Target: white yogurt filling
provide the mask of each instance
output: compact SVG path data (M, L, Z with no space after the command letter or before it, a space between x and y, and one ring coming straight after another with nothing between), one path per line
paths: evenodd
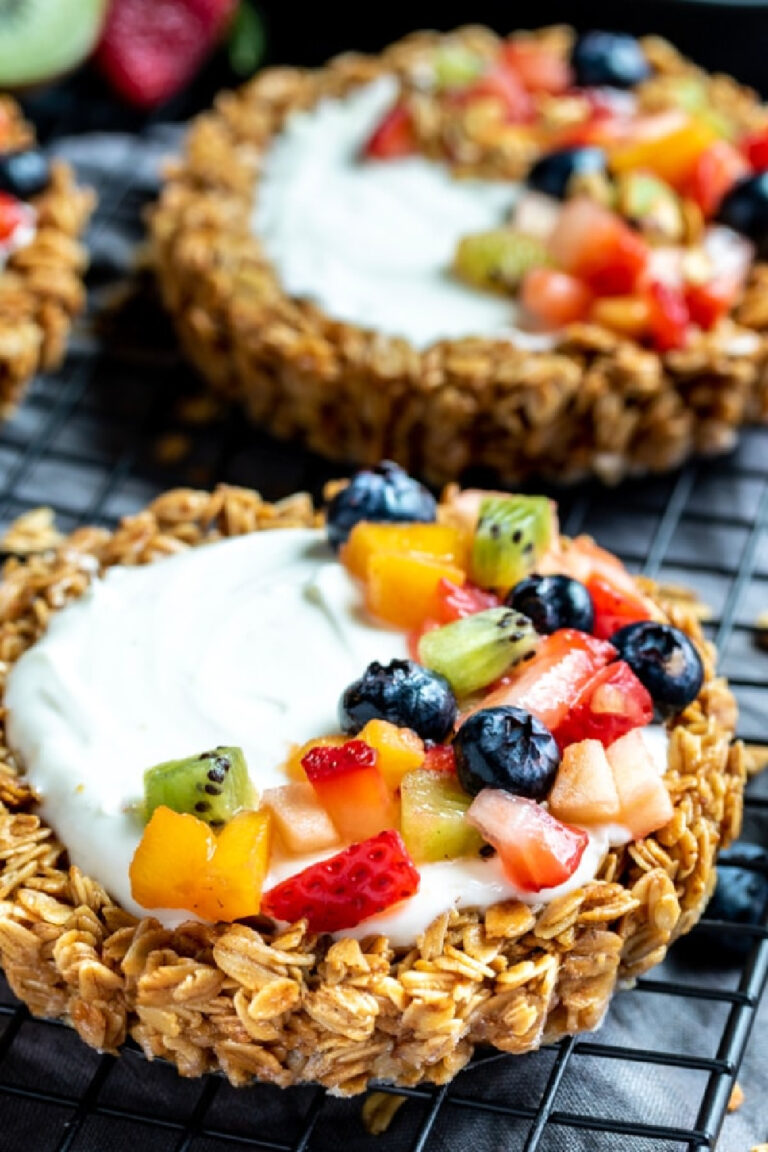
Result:
M201 547L140 568L114 567L76 602L56 613L45 636L20 658L10 674L6 692L8 736L42 802L41 813L67 847L73 863L101 883L115 900L137 915L147 912L132 899L128 869L143 830L135 809L141 799L143 771L151 765L224 744L241 746L258 791L288 782L281 768L292 745L338 730L337 707L342 690L372 661L406 657L406 636L370 621L360 607L360 591L315 530L292 529L254 534ZM519 892L505 877L498 860L466 859L420 866L421 884L416 897L342 935L386 932L396 944L408 944L447 907L483 907L509 897L541 903L592 879L609 845L628 841L628 830L618 827L592 832L579 868L565 885L533 895ZM275 860L265 886L270 886L322 856ZM663 729L646 729L661 773L666 768L666 735ZM185 912L152 909L151 913L170 926L190 917Z
M390 336L404 337L419 349L443 339L477 336L507 338L530 347L547 346L552 340L513 328L516 312L514 301L462 285L450 272L455 246L463 235L502 226L520 192L518 183L456 178L447 167L419 156L360 162L360 151L398 94L395 78L385 76L342 99L325 99L310 111L293 113L265 156L251 224L288 295L314 301L331 317Z

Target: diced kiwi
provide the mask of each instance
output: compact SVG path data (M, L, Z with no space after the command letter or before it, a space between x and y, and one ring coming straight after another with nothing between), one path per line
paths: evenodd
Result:
M507 607L498 607L479 612L423 634L419 642L418 652L420 663L446 677L458 697L466 696L494 682L536 648L538 637L529 618Z
M43 82L61 75L77 66L91 51L99 35L108 0L0 0L0 88L19 87Z
M471 797L463 791L454 775L423 769L418 769L404 775L401 787L401 828L403 839L415 863L434 862L478 854L484 843L478 831L465 821L465 814L472 801Z
M618 208L621 214L637 226L652 243L675 243L682 239L684 231L684 221L681 202L679 198L668 184L651 173L641 172L628 172L620 176L618 186Z
M532 269L549 263L546 245L542 239L510 228L501 228L484 232L466 235L460 239L454 257L454 270L457 276L476 287L506 293L516 291L525 273Z
M509 589L535 568L540 557L550 545L556 532L556 520L552 504L546 497L512 495L508 497L487 496L481 503L472 547L471 562L472 579L483 588Z
M440 90L463 88L477 78L484 69L485 64L482 58L470 49L458 43L448 43L439 48L435 54L433 62L433 73L436 87Z
M157 807L165 806L178 813L192 814L215 828L222 826L240 810L254 805L255 796L242 750L237 747L221 746L198 755L162 763L148 769L144 772L144 817L148 822Z

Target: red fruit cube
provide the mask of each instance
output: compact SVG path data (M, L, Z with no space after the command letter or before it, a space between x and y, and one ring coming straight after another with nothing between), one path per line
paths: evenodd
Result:
M653 719L653 702L647 690L626 662L616 661L597 671L576 696L570 711L553 733L561 748L586 740L598 740L606 747L632 729L648 724Z
M749 173L749 165L742 154L726 140L717 140L700 153L683 183L681 190L683 195L695 201L701 209L705 218L709 219L715 215L723 197L738 180Z
M685 299L691 321L705 331L714 327L718 320L729 312L736 302L740 286L732 277L720 276L703 285L689 285L685 292Z
M452 745L435 745L427 750L420 768L443 773L456 773L455 751Z
M593 628L594 635L607 641L616 631L627 624L652 618L648 603L639 591L630 592L626 587L621 587L601 575L592 575L587 579L586 584L592 598L595 616Z
M647 297L649 305L649 327L654 347L661 352L683 348L687 341L690 317L683 290L676 285L655 281L647 287Z
M561 885L576 871L588 842L586 831L561 823L537 802L497 789L483 789L475 798L465 817L498 852L508 879L522 891L535 892Z
M376 766L377 752L362 740L351 740L340 746L314 746L300 761L319 799L343 840L356 841L372 836L385 829L396 827L398 823L397 805L382 775Z
M768 127L760 131L746 136L741 143L741 147L752 169L758 172L768 170Z
M508 67L500 66L488 71L454 97L455 101L462 105L478 100L493 99L503 106L506 120L517 123L529 121L533 114L533 105L530 96L517 73Z
M477 587L469 582L462 586L456 584L442 577L437 588L437 607L436 614L441 624L446 624L487 609L499 606L501 602L494 593Z
M34 211L28 206L10 194L0 191L0 244L10 240L18 228L26 224L30 225L34 223Z
M365 145L362 153L368 158L385 160L412 154L416 151L416 138L409 110L405 105L396 104L384 117Z
M632 294L638 281L648 262L649 250L644 239L615 213L586 197L576 197L565 204L549 242L550 254L558 267L585 282L593 292L599 295L616 296Z
M524 311L536 327L546 330L558 329L566 325L584 320L587 316L593 301L593 293L583 280L557 269L541 267L529 270L524 277L520 291L520 303Z
M520 79L525 87L532 92L544 92L557 95L566 91L572 84L572 73L566 58L554 51L547 45L534 39L521 39L509 40L503 44L501 52L504 66L510 68Z
M420 876L397 831L387 830L348 848L328 859L310 866L264 893L261 905L262 913L279 920L291 922L306 918L310 932L334 932L353 927L365 920L412 896L419 890Z

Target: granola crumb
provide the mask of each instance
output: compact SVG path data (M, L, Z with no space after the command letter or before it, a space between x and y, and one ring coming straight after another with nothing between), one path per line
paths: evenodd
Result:
M44 505L24 513L12 522L0 541L0 547L3 551L19 555L24 555L46 551L59 545L65 539L55 526L55 514L52 508Z
M365 1129L370 1134L376 1136L381 1135L387 1131L396 1113L406 1100L405 1096L392 1093L378 1092L371 1092L362 1104L362 1118Z
M186 458L191 450L192 444L188 436L181 433L168 433L157 439L154 446L154 456L157 462L163 464L176 464Z
M729 1113L737 1111L742 1105L745 1098L743 1090L738 1082L735 1081L728 1101L727 1110Z
M764 744L750 743L745 743L745 764L747 773L750 777L758 774L765 770L768 765L768 745Z

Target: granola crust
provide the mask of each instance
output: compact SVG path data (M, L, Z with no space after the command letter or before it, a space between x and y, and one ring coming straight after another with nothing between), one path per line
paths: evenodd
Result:
M609 853L596 880L546 906L531 907L511 900L481 912L453 911L437 918L410 949L394 949L384 936L334 941L308 933L304 921L278 932L268 920L214 926L191 922L169 931L151 917L138 921L112 901L98 883L68 864L65 849L35 811L35 796L15 765L0 728L0 960L13 991L38 1016L63 1018L96 1049L115 1050L131 1035L149 1058L167 1058L187 1077L220 1069L236 1086L257 1079L285 1086L312 1080L343 1096L362 1091L374 1077L407 1086L426 1080L444 1084L466 1064L478 1043L518 1054L600 1023L617 982L630 982L662 959L670 942L695 924L713 888L715 852L739 833L745 772L742 746L732 744L736 707L725 682L714 675L714 650L702 639L695 613L683 604L660 600L669 618L695 639L705 661L706 677L701 694L677 719L671 733L667 782L674 804L674 818L663 831ZM298 495L277 505L266 505L255 492L223 486L212 493L188 490L169 491L112 533L96 528L79 529L54 550L7 563L0 586L0 666L3 684L15 660L42 635L52 613L84 592L93 571L117 564L143 564L223 536L320 522L308 497Z
M420 352L408 342L334 320L312 303L287 297L249 224L263 156L291 111L308 108L325 96L339 96L385 73L406 73L440 40L436 33L419 33L395 44L378 57L346 54L317 71L283 68L266 70L238 91L220 95L213 110L193 121L183 157L170 168L162 194L149 219L154 264L162 295L186 354L212 388L243 405L250 418L281 438L295 438L330 459L367 464L389 457L437 485L458 477L469 467L483 467L508 484L535 473L567 482L592 473L611 483L623 476L671 469L693 453L716 454L733 448L739 425L768 418L768 265L758 263L736 313L682 350L660 355L594 324L571 325L553 351L531 352L497 340L473 338L439 342ZM658 72L642 95L649 108L664 106L664 77L687 70L706 80L710 99L745 127L766 120L756 96L723 75L707 77L661 40L646 37L644 45ZM482 168L471 150L464 166L491 175L521 175L533 157L512 139ZM487 29L469 27L450 35L482 52L498 41ZM424 140L443 140L438 127L427 125ZM567 39L570 31L556 28L539 34Z
M4 269L0 268L0 419L9 416L19 401L29 380L40 370L49 371L59 366L64 357L72 321L83 308L85 300L83 277L88 261L86 252L78 240L94 208L96 195L90 190L77 187L69 165L55 160L51 165L50 181L46 189L30 201L37 211L37 229L32 243L11 254ZM35 141L33 129L22 117L19 108L10 97L0 95L0 122L3 126L3 143L13 148L32 147Z

